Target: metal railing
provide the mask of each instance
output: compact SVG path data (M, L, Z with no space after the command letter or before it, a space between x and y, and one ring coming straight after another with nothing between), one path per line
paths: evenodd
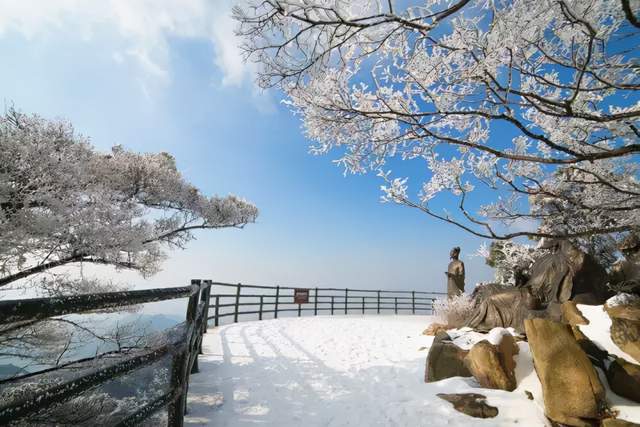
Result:
M171 359L168 391L135 411L114 421L112 425L125 426L135 425L148 418L162 408L167 407L168 426L183 426L190 373L198 372L197 355L202 352L202 335L206 332L211 285L210 281L192 280L191 286L170 288L103 293L63 297L0 301L0 325L6 328L57 316L166 300L188 297L186 320L172 329L174 333L161 345L135 352L100 365L85 374L38 387L36 392L19 394L14 398L0 403L0 426L19 421L66 402L109 381L152 364L167 356ZM0 381L0 387L15 384L28 377L39 375L42 371ZM99 360L102 355L74 362L80 365L84 362ZM69 367L73 362L64 365Z
M380 314L384 312L420 314L431 314L433 309L433 302L447 293L418 291L394 291L339 288L300 288L281 286L267 286L211 282L213 291L210 296L213 313L207 320L213 320L214 326L219 326L222 318L233 317L234 324L239 321L240 316L256 315L257 320L263 320L265 314L272 314L274 318L278 318L278 313L296 313L300 317L303 313L324 314ZM295 302L296 291L306 291L308 296L307 301L299 304ZM234 288L232 293L218 293L218 287ZM242 289L250 289L251 293L242 293ZM243 307L253 307L247 311Z

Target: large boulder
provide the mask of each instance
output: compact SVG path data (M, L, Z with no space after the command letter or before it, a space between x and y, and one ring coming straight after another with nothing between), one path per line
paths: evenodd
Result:
M590 427L594 421L604 418L607 409L605 397L605 391L591 362L574 337L570 326L544 319L525 319L525 328L536 371L541 383L545 408L545 413L552 421L571 426Z
M619 419L610 418L602 421L601 427L640 427L640 424L638 424L631 422Z
M464 360L469 350L464 350L455 345L450 339L449 335L442 331L437 333L427 356L425 375L425 382L433 382L448 378L457 376L470 377L471 374L465 365Z
M513 356L518 353L518 348L515 341L511 335L503 335L502 341L496 346L485 340L476 343L471 349L465 359L465 364L473 376L483 388L499 389L503 390L512 391L516 388L515 367Z
M609 363L606 373L607 380L612 390L618 395L639 403L640 403L640 366L626 361L626 360L620 358L616 358L613 362Z
M429 325L422 333L424 335L430 336L434 336L438 334L440 332L446 332L448 328L448 325L440 323L435 322L430 324Z
M561 304L562 321L570 325L589 325L589 319L585 318L577 307L576 301L567 301Z
M605 304L604 308L611 319L612 323L610 330L612 340L619 348L639 362L640 362L640 300L636 299L626 304Z
M491 406L486 403L486 396L474 393L449 394L439 393L437 396L453 404L454 409L467 415L478 418L491 418L498 415L498 408Z

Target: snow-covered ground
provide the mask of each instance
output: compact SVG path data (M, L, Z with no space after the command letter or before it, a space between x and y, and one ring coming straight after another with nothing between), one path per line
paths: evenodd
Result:
M204 351L199 360L201 372L191 376L186 425L242 426L502 426L518 424L530 427L546 425L542 409L536 402L527 399L524 390L531 391L538 401L541 391L529 356L527 343L521 343L516 374L520 386L514 392L480 389L472 378L452 378L426 385L423 380L426 356L433 337L423 336L422 332L433 319L426 316L353 316L331 317L320 316L311 318L292 318L233 324L210 330L205 336ZM489 404L499 408L499 416L491 419L472 418L454 410L451 404L437 397L436 393L452 393L475 392L486 395Z

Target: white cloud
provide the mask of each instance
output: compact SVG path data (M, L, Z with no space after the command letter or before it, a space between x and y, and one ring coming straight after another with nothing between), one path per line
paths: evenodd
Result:
M216 65L221 69L224 75L223 81L223 85L239 86L248 77L253 75L252 63L244 62L241 51L238 46L238 38L234 35L235 22L228 13L218 15L214 20L212 27L212 34L217 53L215 60Z
M99 33L107 32L109 36L117 39L122 50L113 52L112 56L116 62L133 61L145 74L164 83L171 81L168 66L170 57L169 40L175 38L205 39L213 44L213 61L223 74L221 84L231 86L241 86L253 78L253 66L243 62L237 39L233 31L236 23L230 18L231 0L49 0L0 0L0 38L7 33L17 32L30 39L58 34L62 34L90 41Z

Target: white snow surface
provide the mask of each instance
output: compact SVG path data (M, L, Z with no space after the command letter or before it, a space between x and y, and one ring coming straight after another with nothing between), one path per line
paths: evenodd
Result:
M435 319L427 316L390 316L378 315L294 318L232 324L209 330L205 336L203 346L204 354L199 357L200 372L191 376L188 398L188 413L184 424L204 426L395 426L511 426L515 424L534 427L548 425L543 415L541 390L526 343L519 343L520 353L517 357L516 375L519 386L514 392L483 389L471 378L456 377L429 384L424 383L425 360L433 337L421 335L423 330ZM472 392L486 395L489 404L498 407L499 415L495 418L483 419L473 418L455 411L450 403L436 397L436 393L459 393ZM532 392L536 400L527 400L524 390Z
M597 345L608 352L637 365L638 361L620 349L611 339L610 333L611 319L601 305L597 306L583 305L576 305L580 311L589 321L589 325L579 325L580 330L592 341ZM619 413L618 418L636 423L640 422L640 404L631 401L615 394L610 388L604 374L600 369L596 368L602 384L606 390L607 398L611 408Z
M590 320L588 325L578 325L579 329L592 341L600 347L610 353L626 360L637 365L638 361L623 351L611 340L610 329L612 323L610 317L604 310L602 305L597 306L583 305L578 304L577 307L586 319Z

